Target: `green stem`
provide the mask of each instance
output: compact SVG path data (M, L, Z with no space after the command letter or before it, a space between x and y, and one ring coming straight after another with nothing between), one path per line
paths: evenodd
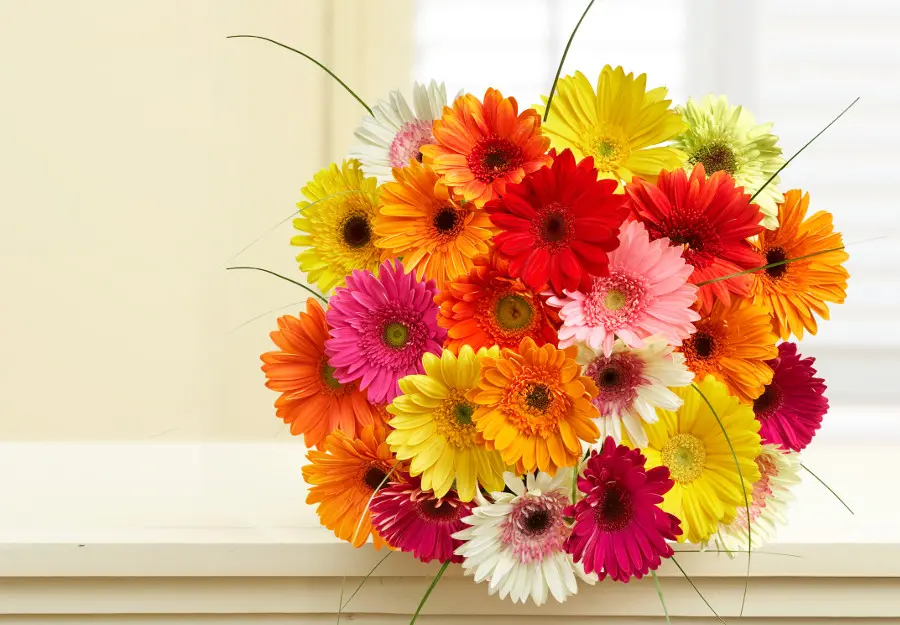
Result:
M677 567L706 605L711 611L720 623L727 624L717 613L709 602L700 591L699 589L683 569L674 556L673 555L670 559Z
M831 493L851 514L855 516L855 514L853 511L839 495L826 483L814 473L807 467L801 463L801 467L805 470L811 475Z
M668 612L663 593L658 576L655 570L651 570L650 572L655 584L658 595L667 623L671 623L670 617Z
M373 115L371 108L345 83L327 67L316 59L309 55L301 51L269 38L255 35L233 35L227 37L228 39L235 38L251 38L266 41L291 51L302 56L312 62L323 70L336 81L365 108L369 115Z
M820 131L802 147L781 166L750 198L751 203L791 162L829 128L835 123L851 108L859 101L860 97L858 97L849 105L827 125Z
M745 270L724 276L721 276L697 283L696 286L701 287L710 284L730 279L744 275L766 270L775 267L817 256L832 252L843 250L845 246L840 246L830 249L822 250L798 257L791 258L771 263L755 268Z
M362 580L354 591L343 605L342 604L341 610L346 609L346 608L352 600L358 593L369 578L375 571L394 551L388 550L385 556L381 558Z
M306 285L270 270L262 268L250 266L232 266L230 267L226 267L226 270L250 270L259 271L274 276L291 283L304 289L327 304L328 299Z
M559 63L558 67L548 98L542 122L546 122L548 118L552 102L563 65L575 35L583 20L594 3L595 0L590 0L583 13L571 33Z
M451 562L447 559L443 564L430 585L421 600L410 622L410 625L414 625L419 615L427 600Z

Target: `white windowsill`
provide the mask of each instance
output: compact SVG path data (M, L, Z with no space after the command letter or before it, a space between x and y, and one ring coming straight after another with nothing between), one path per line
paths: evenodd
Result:
M349 593L384 554L369 548L354 550L320 527L313 508L305 504L305 486L299 473L306 451L292 443L0 443L0 579L0 614L76 614L117 613L132 592L126 613L247 613L326 614L334 612L344 575ZM856 513L853 517L823 488L806 474L791 511L791 523L767 551L801 556L753 555L747 614L770 618L840 615L900 616L900 536L896 530L900 509L896 500L895 465L900 449L893 411L866 411L853 415L836 415L802 459L846 499ZM604 584L559 607L554 604L539 612L489 597L484 586L474 584L453 567L428 605L435 614L505 614L658 615L659 607L653 583ZM416 562L405 554L393 554L370 580L349 610L369 614L409 614L438 567ZM740 605L747 559L695 553L679 555L680 562L724 614ZM706 616L705 608L669 563L660 570L672 614ZM795 600L773 604L773 598L790 589ZM592 602L595 596L633 598L626 601ZM183 603L189 588L193 600Z

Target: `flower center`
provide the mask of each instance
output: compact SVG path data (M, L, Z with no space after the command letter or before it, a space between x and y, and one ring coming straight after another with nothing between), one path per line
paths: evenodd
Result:
M713 354L715 345L714 340L711 336L704 334L697 334L693 339L693 344L697 355L701 358L708 358Z
M586 325L603 327L609 331L614 331L634 323L639 319L651 300L645 281L641 277L628 275L614 268L609 277L595 277L591 288L583 304Z
M448 233L454 230L458 222L458 216L456 211L449 207L445 207L436 214L433 220L434 227L441 233Z
M375 465L371 465L364 475L363 480L368 487L372 490L377 490L384 485L387 473L379 467Z
M369 221L365 216L359 215L352 215L344 221L342 228L342 239L345 244L351 248L356 249L365 246L370 242L372 233Z
M762 394L754 400L753 405L754 412L758 419L763 420L779 409L783 401L783 395L779 387L774 384L768 384L765 388Z
M472 424L472 415L474 414L475 408L473 404L466 402L459 402L454 406L453 413L454 417L459 425L466 426Z
M335 368L323 361L320 371L321 378L326 387L332 390L340 389L342 385L334 376Z
M533 306L522 295L510 294L499 299L496 305L496 312L495 316L496 320L501 327L506 330L519 330L529 325L532 319L534 312Z
M454 388L450 390L449 394L433 412L436 433L443 436L449 445L457 449L466 449L475 445L476 431L472 418L477 407L466 399L463 391Z
M399 322L389 322L384 326L383 335L384 344L394 349L399 349L406 346L409 336L409 331L406 325Z
M630 493L615 481L609 481L605 486L595 508L595 519L598 526L603 532L615 532L627 528L634 516L634 510Z
M682 433L674 436L666 443L661 451L662 463L667 466L673 479L682 484L691 483L702 475L706 460L706 450L701 440L691 434Z
M420 150L421 146L434 143L432 131L433 122L429 120L415 120L403 124L395 136L389 148L389 159L391 167L407 167L410 161L413 157L421 164L423 156Z
M554 202L537 210L531 231L542 245L552 251L556 251L566 246L567 242L575 235L575 223L570 217L570 208L558 202Z
M546 215L543 220L542 229L543 238L549 242L556 242L561 240L566 237L567 225L565 217L561 212L551 212Z
M542 384L531 384L527 391L525 398L525 403L531 408L540 412L546 412L550 406L553 398L548 387Z
M621 376L619 371L615 368L611 367L607 367L601 371L597 377L597 382L599 386L605 389L608 389L619 385L621 381Z
M607 292L604 298L604 304L607 309L613 311L617 311L624 307L627 302L627 298L625 294L618 290L612 289Z
M612 172L627 158L629 151L627 144L618 137L602 130L590 129L581 136L579 141L582 151L586 154L593 156L595 167L601 172L607 173Z
M784 250L780 248L774 248L766 252L766 265L787 260L787 256ZM765 271L768 276L777 279L782 277L788 268L788 263L784 263L773 267L768 267Z
M509 548L516 559L522 563L538 562L561 551L563 543L571 531L562 520L562 513L568 502L567 496L559 491L552 491L538 495L527 494L514 501L511 512L500 524L502 531L500 538L501 543Z
M737 159L732 149L724 143L717 142L701 146L688 160L691 164L702 163L707 176L719 171L724 171L730 175L735 173L737 166Z
M537 509L525 515L523 519L523 528L526 533L533 536L539 535L548 529L551 519L549 511L545 509Z
M474 175L480 182L489 183L504 176L510 171L520 167L523 161L521 149L506 137L491 136L480 139L475 145L467 157L467 164Z
M601 355L586 365L584 374L594 380L598 387L599 393L591 402L599 409L602 416L621 416L623 411L632 403L637 396L638 387L646 382L643 373L645 365L641 357L633 353L626 352L612 353L608 358Z
M456 520L459 516L460 507L455 505L446 499L435 499L430 496L418 500L417 507L421 517L428 521L440 523Z

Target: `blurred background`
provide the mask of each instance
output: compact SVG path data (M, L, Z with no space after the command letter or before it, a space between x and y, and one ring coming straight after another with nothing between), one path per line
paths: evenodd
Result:
M561 51L585 4L582 0L335 0L142 0L0 1L0 173L0 285L0 440L289 440L287 429L272 414L273 393L264 388L258 361L279 314L296 313L305 297L296 287L259 273L224 271L227 265L256 265L302 279L294 261L290 219L301 188L316 171L345 155L363 109L314 65L286 50L255 40L226 40L225 35L247 33L271 37L320 58L371 104L398 88L408 95L413 80L445 80L450 94L462 88L480 96L489 83L527 107L549 90ZM581 70L593 79L605 63L648 75L648 86L666 85L674 102L718 92L774 124L786 155L791 155L859 95L860 102L783 172L783 189L799 187L811 193L812 208L830 210L851 254L848 299L800 349L817 359L834 407L823 434L900 439L900 386L895 380L900 361L900 274L897 270L900 217L892 184L900 141L900 51L900 3L883 0L762 0L741 3L710 0L599 0L581 26L563 71Z

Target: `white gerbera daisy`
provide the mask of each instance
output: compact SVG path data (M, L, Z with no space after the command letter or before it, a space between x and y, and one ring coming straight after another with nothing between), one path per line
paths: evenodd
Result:
M681 111L689 128L675 140L674 145L688 154L685 169L690 173L696 163L702 163L707 175L723 170L732 176L738 185L743 187L747 193L755 194L784 163L781 148L777 145L778 137L770 133L772 123L757 125L753 114L740 106L730 106L725 96L706 95L699 103L690 98ZM770 230L777 227L778 203L783 202L783 195L778 189L780 179L776 176L754 200L764 215L762 225Z
M794 499L790 489L800 482L799 474L800 466L799 453L784 450L778 446L766 443L756 461L762 478L753 484L749 509L751 550L759 549L774 538L778 525L786 523L785 513L788 503ZM746 551L748 546L747 520L748 516L747 508L741 504L732 523L725 525L720 524L717 534L712 537L709 544L725 551Z
M584 368L583 374L595 381L599 393L592 401L602 416L596 421L600 430L599 446L610 435L617 443L621 443L623 437L622 424L633 446L644 447L649 443L643 427L643 422L654 423L658 420L657 408L675 412L682 404L682 400L669 388L685 386L691 383L694 374L686 368L684 355L674 350L663 337L656 335L644 340L643 346L639 348L628 348L621 339L616 341L610 356L604 356L602 348L594 350L585 343L577 343L578 351L576 359Z
M406 167L413 157L421 162L422 156L419 149L422 145L434 143L432 128L433 121L441 116L443 108L447 103L445 85L432 80L427 87L416 82L413 89L413 110L399 90L391 91L389 102L381 101L372 108L373 115L364 117L361 125L354 133L358 141L351 152L351 156L359 160L366 175L376 177L379 183L392 180L392 167Z
M544 473L526 475L524 481L511 472L504 473L504 481L511 492L491 492L492 502L479 493L478 505L462 521L472 526L454 534L454 538L465 541L454 553L464 557L463 568L467 574L472 574L476 583L489 579L489 594L499 593L501 598L511 597L512 601L525 603L530 596L537 605L542 605L551 593L559 603L577 592L577 576L591 584L596 581L596 576L586 575L581 567L574 564L571 556L562 550L564 542L571 532L563 517L563 510L571 503L572 469L561 469L554 478Z

